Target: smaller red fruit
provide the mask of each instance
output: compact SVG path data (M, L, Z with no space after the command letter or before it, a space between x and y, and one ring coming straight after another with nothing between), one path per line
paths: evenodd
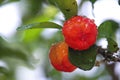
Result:
M64 22L64 24L62 30L63 36L64 34L65 41L70 47L76 50L83 50L87 49L91 46L96 42L97 33L97 31L98 33L97 28L94 22L94 21L86 17L82 16L75 16L70 19Z
M76 68L76 66L72 65L69 60L68 57L68 45L64 42L59 42L59 43L52 45L50 49L49 55L50 61L54 68L59 71L70 72L74 71Z

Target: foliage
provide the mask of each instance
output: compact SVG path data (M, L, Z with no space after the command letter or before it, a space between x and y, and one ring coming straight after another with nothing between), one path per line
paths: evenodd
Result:
M76 66L83 70L90 70L94 65L96 58L97 53L96 50L97 52L96 46L92 46L91 48L87 50L79 51L73 50L71 47L69 50L69 58L72 63Z
M8 4L12 2L18 2L25 3L24 8L27 4L28 5L30 6L26 7L26 14L23 15L22 20L23 22L21 26L17 28L17 31L15 35L13 35L12 40L13 38L13 42L9 42L4 39L4 37L0 37L0 60L7 64L7 67L1 66L0 67L0 76L0 80L15 80L15 73L16 69L18 66L22 66L33 67L32 64L34 64L30 61L36 62L36 58L35 60L33 56L33 51L34 51L38 48L45 50L45 52L43 53L45 56L45 60L43 61L45 64L41 66L44 66L45 70L44 70L47 77L49 77L53 80L56 80L57 77L60 80L62 80L62 74L61 72L57 72L56 70L51 68L49 63L47 62L48 60L48 54L47 54L52 43L57 43L55 42L63 41L64 39L61 31L62 27L61 25L54 22L51 20L55 20L56 18L57 13L61 12L64 16L65 20L64 21L72 17L73 16L78 15L78 10L79 6L76 1L77 0L40 0L37 2L33 0L0 0L0 5L3 6L5 5L3 4ZM78 67L79 69L84 70L90 70L96 65L96 61L97 53L101 55L105 58L104 61L108 62L112 61L115 62L120 61L119 57L114 57L114 54L118 52L119 49L118 44L116 40L116 32L119 28L119 24L115 21L111 19L112 20L106 20L101 23L98 27L98 34L97 41L103 38L105 38L107 40L108 44L106 49L102 49L102 48L97 46L97 44L94 44L90 49L82 51L74 50L70 48L69 49L69 58L72 64ZM42 33L46 28L58 29L58 31L51 37L49 39L45 39L45 37L41 35ZM83 76L79 76L75 75L77 76L71 78L76 80L81 79L88 80L88 78ZM94 76L93 79L91 77L91 80L96 80L96 78L98 78L104 74L106 74L107 73L103 71L103 73ZM87 0L90 1L92 4L93 7L94 3L98 0ZM48 7L44 7L43 4L46 4L47 6ZM63 26L63 21L59 19L59 22L60 20ZM82 0L82 3L86 2L84 1L86 0ZM119 5L120 4L120 0L118 0Z
M17 30L24 30L28 29L41 28L59 28L57 29L62 28L60 25L50 22L42 22L40 23L35 23L22 26L17 28Z

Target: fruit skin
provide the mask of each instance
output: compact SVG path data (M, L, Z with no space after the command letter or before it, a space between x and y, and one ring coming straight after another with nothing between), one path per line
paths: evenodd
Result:
M76 68L76 66L72 65L69 60L68 57L68 45L64 42L59 42L59 43L52 45L50 49L49 56L50 61L54 68L59 71L70 72L74 71Z
M95 22L94 24L94 20L88 18L83 16L75 16L66 21L64 23L62 30L63 36L64 34L65 41L69 46L70 47L74 49L75 50L85 50L87 49L95 43L96 41L98 31Z

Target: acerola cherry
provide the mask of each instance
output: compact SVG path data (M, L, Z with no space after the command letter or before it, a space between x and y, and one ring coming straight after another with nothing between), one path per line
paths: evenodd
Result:
M87 49L91 46L96 42L97 32L98 32L97 30L96 23L95 25L94 20L88 18L83 16L75 16L70 19L64 22L64 24L62 30L63 36L64 34L65 41L69 46L70 47L76 50L83 50Z
M68 45L64 42L59 42L59 43L52 45L50 49L49 55L50 61L54 68L59 71L70 72L74 71L76 68L76 66L72 65L69 60L68 57Z

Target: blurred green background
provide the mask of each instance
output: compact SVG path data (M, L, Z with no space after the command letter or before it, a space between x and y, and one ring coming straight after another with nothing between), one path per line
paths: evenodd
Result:
M50 46L54 43L64 40L62 34L61 35L61 30L57 29L46 28L46 29L40 28L42 29L31 29L23 31L16 31L17 27L28 24L39 22L45 22L49 21L57 23L62 26L64 20L65 20L64 16L60 10L55 5L52 0L4 0L0 0L0 80L120 80L120 74L119 70L120 68L120 64L118 63L102 64L98 67L94 67L93 69L89 71L85 71L78 69L71 73L60 72L55 70L51 65L49 61L48 55ZM110 19L115 20L119 25L120 19L120 15L119 17L120 11L120 7L118 3L118 0L77 0L78 6L78 14L86 16L95 20L95 22L98 26L104 21L108 19ZM119 37L120 32L120 28L119 28L116 33L118 45L120 46L120 35ZM105 39L102 39L98 44L104 46L102 47L106 47L107 44ZM98 60L102 59L100 56L97 58ZM95 3L93 2L96 1Z

